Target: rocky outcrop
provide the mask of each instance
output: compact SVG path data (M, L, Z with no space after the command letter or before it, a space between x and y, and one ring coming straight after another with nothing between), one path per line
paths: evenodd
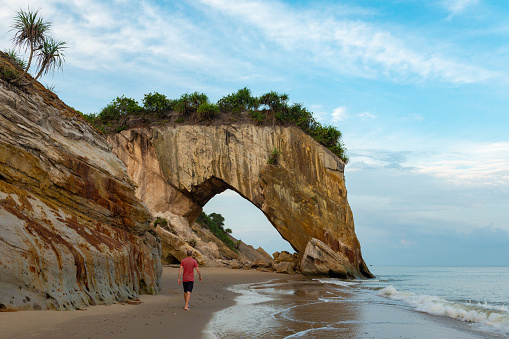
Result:
M138 185L137 196L144 201L154 216L164 216L180 236L186 239L192 238L191 226L203 207L214 195L231 188L262 211L284 239L289 242L301 257L311 239L318 239L333 252L346 258L352 269L352 276L367 277L371 275L361 256L360 245L355 234L352 213L347 201L344 177L344 163L328 150L296 127L270 126L256 126L248 124L230 125L209 125L156 126L127 130L107 137L114 151L126 165L130 176Z
M306 275L311 276L327 276L346 279L347 278L353 278L357 276L357 271L344 254L332 251L330 248L321 241L313 238L308 243L304 252L301 263L301 272Z
M150 231L150 213L141 201L135 197L135 187L127 175L125 165L112 153L109 145L97 131L40 84L21 90L0 79L0 309L72 309L94 304L105 304L136 297L138 293L157 293L161 273L159 240Z

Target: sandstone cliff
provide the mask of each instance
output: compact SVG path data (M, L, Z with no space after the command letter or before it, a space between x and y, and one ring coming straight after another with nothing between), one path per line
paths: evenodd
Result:
M126 164L129 176L138 186L136 194L148 207L153 215L165 217L181 239L190 239L194 237L191 226L205 204L215 195L231 188L262 211L284 239L288 241L300 255L301 260L306 263L307 274L328 275L342 277L372 277L362 258L360 246L354 231L353 215L347 201L344 177L344 163L328 150L296 127L270 126L256 126L251 124L156 126L127 130L107 137L118 157ZM315 244L317 240L337 255L326 257L339 262L331 266L331 271L324 273L317 250L305 254L309 243ZM157 231L168 245L171 253L181 253L188 245L175 243L170 233L158 227Z
M154 293L159 289L160 270L160 245L157 237L149 233L150 214L145 205L135 197L134 185L127 175L125 165L111 152L111 148L100 134L53 94L37 83L27 89L18 89L0 78L0 309L74 309L93 304L110 303L136 297L138 293Z

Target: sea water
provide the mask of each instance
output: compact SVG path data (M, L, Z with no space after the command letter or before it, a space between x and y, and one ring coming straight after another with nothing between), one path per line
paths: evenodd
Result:
M393 338L504 338L509 337L509 267L457 268L443 267L371 267L376 279L354 281L328 278L324 279L287 279L283 278L267 282L232 286L232 290L238 294L235 305L214 314L203 335L208 338Z

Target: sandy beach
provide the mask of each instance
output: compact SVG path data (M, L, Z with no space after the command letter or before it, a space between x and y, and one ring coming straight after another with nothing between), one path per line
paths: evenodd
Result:
M338 335L347 338L426 338L433 337L456 338L479 338L483 336L469 331L465 323L421 313L366 300L361 296L352 293L343 286L332 295L336 302L327 302L316 308L317 301L331 296L329 288L303 276L261 272L253 270L235 270L223 268L201 268L204 281L195 283L189 311L183 310L183 288L177 284L177 267L164 267L161 293L157 295L141 295L139 304L121 304L93 306L84 310L68 311L34 311L0 312L0 338L214 338L246 337L267 338L283 338L298 333L310 338L334 338ZM237 303L234 297L242 295L231 291L227 287L241 284L249 284L254 287L254 291L263 291L280 295L268 303L254 304ZM319 321L308 321L318 316ZM330 324L324 327L323 320ZM272 315L268 313L280 309Z
M200 338L202 331L211 318L214 312L224 309L234 304L235 293L227 290L230 285L268 281L274 279L298 279L304 277L300 275L287 275L249 270L234 270L223 268L200 268L204 279L200 282L196 280L190 304L190 311L183 311L183 295L182 286L177 284L177 276L178 268L172 267L163 267L162 288L159 295L144 295L140 296L141 303L137 305L125 304L117 304L106 306L93 306L84 310L70 311L34 311L0 312L0 338L157 338L161 337L182 338Z

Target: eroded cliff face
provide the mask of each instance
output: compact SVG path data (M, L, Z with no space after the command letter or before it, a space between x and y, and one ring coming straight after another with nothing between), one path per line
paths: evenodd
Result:
M104 304L136 297L138 293L154 293L158 290L161 271L160 258L160 244L158 238L149 233L150 214L145 205L135 197L135 187L126 173L125 165L111 152L111 148L101 135L50 92L37 83L31 88L22 91L0 79L0 309L73 309L95 304Z
M184 233L188 230L205 204L215 195L227 189L232 189L251 202L262 211L284 239L289 242L305 261L308 274L324 275L319 256L305 251L309 242L314 239L339 255L330 257L342 259L334 266L341 268L324 273L328 275L346 277L370 277L371 275L362 258L359 243L355 234L352 212L348 204L344 178L344 163L328 150L296 127L240 125L213 126L195 125L149 127L129 130L107 137L114 151L126 165L130 176L138 185L137 196L145 202L153 214L167 217L172 226ZM273 164L267 164L274 150L278 153ZM318 267L313 271L312 262Z

